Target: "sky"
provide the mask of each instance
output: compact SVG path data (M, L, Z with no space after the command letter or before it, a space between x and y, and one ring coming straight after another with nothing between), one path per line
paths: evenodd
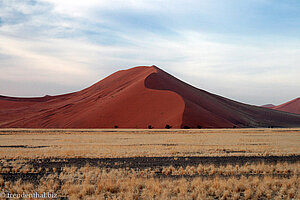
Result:
M155 65L182 80L192 85L205 90L238 101L254 105L261 105L270 103L280 104L300 96L300 1L295 0L176 0L38 0L0 0L0 95L13 96L40 96L61 94L81 90L95 83L116 71L137 66Z

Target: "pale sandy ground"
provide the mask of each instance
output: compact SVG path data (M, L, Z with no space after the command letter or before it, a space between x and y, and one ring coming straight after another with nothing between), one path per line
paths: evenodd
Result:
M137 157L170 156L257 156L277 155L279 156L286 155L300 155L300 129L224 129L180 130L167 130L163 129L159 130L122 130L116 129L94 130L85 130L81 129L73 130L21 129L0 129L0 158L47 158L51 157L70 158L82 157L95 158Z

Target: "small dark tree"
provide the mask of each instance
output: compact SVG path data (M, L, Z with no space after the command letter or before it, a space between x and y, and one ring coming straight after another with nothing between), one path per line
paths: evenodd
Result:
M203 127L201 125L197 125L197 128L200 129Z
M118 128L117 124L116 126L115 124L114 128Z
M165 128L168 129L172 128L171 127L170 125L166 124Z
M150 125L148 125L148 129L152 129L153 127Z
M186 125L182 128L186 129L190 129L190 127Z
M233 128L237 128L238 127L234 125Z

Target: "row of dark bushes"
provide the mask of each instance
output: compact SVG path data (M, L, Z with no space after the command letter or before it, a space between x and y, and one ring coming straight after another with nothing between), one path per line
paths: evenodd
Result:
M165 129L170 129L173 127L171 125L167 124L166 123ZM186 125L182 127L184 128L182 129L190 129L191 127ZM153 129L154 127L152 125L148 125L148 129ZM198 126L196 128L200 129L204 128L200 125L196 125ZM115 128L119 128L116 124L114 127ZM237 126L233 126L232 128L237 128ZM267 128L273 128L273 126L269 127Z
M167 123L165 127L166 129L170 129L173 127L169 125ZM190 129L191 127L185 125L184 127L183 125L183 129ZM150 125L148 125L148 129L152 129L155 128ZM200 129L203 127L201 125L197 125L196 129L197 128ZM274 128L274 126L268 126L268 128ZM114 127L115 128L119 128L116 124ZM237 128L237 126L233 126L232 128Z
M165 128L167 129L171 129L173 127L171 125L167 124L166 124ZM187 126L183 126L184 129L189 129L192 127ZM148 129L150 129L155 128L150 125L148 125ZM198 124L197 128L200 129L203 127L199 125ZM116 124L114 127L115 128L119 128Z

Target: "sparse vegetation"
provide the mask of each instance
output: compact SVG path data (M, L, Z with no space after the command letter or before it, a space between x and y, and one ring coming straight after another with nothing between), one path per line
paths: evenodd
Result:
M6 129L0 130L0 158L5 159L26 158L30 159L39 158L52 158L53 156L61 158L79 158L77 157L89 158L137 157L182 156L277 156L300 155L300 129L216 129L161 129L127 130L119 129L95 130L72 130Z
M204 165L181 167L168 167L139 169L121 168L117 169L93 167L88 165L81 167L65 167L55 170L49 170L49 173L41 173L39 178L35 182L19 179L15 181L5 180L2 176L0 179L0 188L11 193L28 193L39 192L37 193L49 192L56 193L60 197L69 197L69 199L134 199L138 198L147 199L168 199L172 198L181 199L226 199L298 199L300 186L299 169L299 163L292 164L284 163L270 164L260 163L258 164L246 164L241 166L235 165L225 165L219 166L211 165ZM25 164L24 168L29 168L29 172L26 170L21 173L39 173L36 169L32 170Z
M169 128L173 127L168 124L166 124L165 128L167 129L171 129Z
M221 129L155 130L124 130L120 129L100 130L30 130L24 129L0 130L0 138L2 142L0 146L0 191L15 193L51 192L70 199L300 199L300 159L300 129L273 129ZM248 156L262 158L243 161L234 157L244 158ZM206 161L194 162L193 157L207 157ZM159 157L164 157L154 165L149 165ZM141 158L141 165L131 164ZM290 156L290 160L279 159L285 156ZM277 155L277 160L267 159ZM227 163L222 157L231 158ZM165 163L160 161L168 159Z

